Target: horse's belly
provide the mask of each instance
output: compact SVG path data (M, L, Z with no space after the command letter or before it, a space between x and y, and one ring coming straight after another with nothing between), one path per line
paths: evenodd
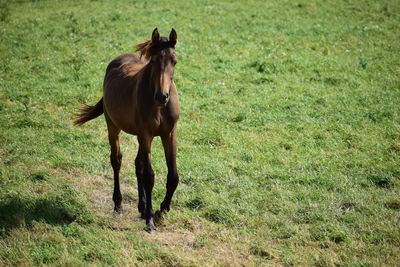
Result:
M136 127L134 117L135 117L134 110L131 105L126 103L121 99L119 102L117 99L113 99L113 101L107 101L107 98L105 94L104 99L104 104L105 112L115 126L125 132L131 134L136 135Z
M137 133L134 121L134 117L133 114L126 113L122 111L121 113L119 110L112 110L112 112L107 111L107 115L111 120L114 125L121 130L127 133L131 134L136 135Z
M135 127L135 124L131 122L127 121L122 121L118 126L121 130L129 134L136 135L137 135L137 131Z

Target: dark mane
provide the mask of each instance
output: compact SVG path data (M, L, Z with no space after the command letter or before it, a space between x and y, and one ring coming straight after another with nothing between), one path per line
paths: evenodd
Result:
M146 59L150 59L152 52L151 54L153 44L152 44L151 40L149 40L142 43L136 44L135 48L136 50L136 51L140 52L141 57L142 56L144 55Z
M146 56L144 57L148 60L158 52L166 48L174 48L174 46L170 43L166 37L161 37L160 40L155 43L151 40L146 41L142 43L140 43L135 46L137 52L138 51L139 52L141 56Z

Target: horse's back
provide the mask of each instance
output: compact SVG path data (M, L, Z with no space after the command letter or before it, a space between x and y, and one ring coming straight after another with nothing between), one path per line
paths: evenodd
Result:
M142 65L146 63L146 62L140 55L136 54L123 54L113 59L108 65L106 71L106 75L112 70L114 69L119 70L121 66L126 65L137 65L135 64Z

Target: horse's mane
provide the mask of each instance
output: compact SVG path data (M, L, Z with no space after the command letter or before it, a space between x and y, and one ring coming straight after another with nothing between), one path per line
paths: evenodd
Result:
M146 41L142 43L140 43L135 46L136 50L136 51L140 52L140 56L145 56L146 60L148 60L159 51L165 48L174 48L174 46L170 43L166 37L161 37L160 40L155 43L151 40Z
M141 57L142 56L146 56L145 57L148 61L154 53L154 46L152 41L150 40L149 40L142 43L136 44L137 45L135 47L136 51L140 52Z
M124 77L132 77L136 75L145 65L145 63L136 63L128 62L130 63L126 63L120 66L120 71L122 72Z

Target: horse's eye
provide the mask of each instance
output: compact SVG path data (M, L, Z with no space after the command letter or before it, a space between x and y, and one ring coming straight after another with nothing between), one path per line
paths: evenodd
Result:
M176 60L172 60L172 65L176 66L175 65L177 64L177 61Z

